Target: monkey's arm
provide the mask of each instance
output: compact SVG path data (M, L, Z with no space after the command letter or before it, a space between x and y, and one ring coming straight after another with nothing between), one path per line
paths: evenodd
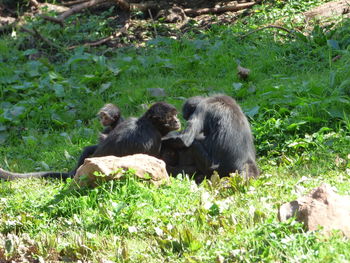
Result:
M93 154L96 150L98 145L92 145L84 148L82 153L79 158L76 166L74 170L69 173L73 176L74 176L78 168L83 164L85 159L92 156Z
M203 145L200 141L196 139L192 144L191 147L191 153L197 168L201 173L205 175L210 176L213 172L215 170L219 167L219 164L215 164L212 159Z
M203 123L200 118L193 116L188 122L186 129L181 133L177 134L172 134L165 136L162 140L165 145L176 149L179 149L191 146L191 145L196 138L200 133L201 135Z

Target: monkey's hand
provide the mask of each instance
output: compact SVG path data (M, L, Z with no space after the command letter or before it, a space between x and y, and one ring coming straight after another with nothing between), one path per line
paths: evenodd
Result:
M162 138L162 144L163 144L167 147L169 147L175 149L179 149L186 148L186 146L181 138L181 136L170 134L172 135L168 135Z

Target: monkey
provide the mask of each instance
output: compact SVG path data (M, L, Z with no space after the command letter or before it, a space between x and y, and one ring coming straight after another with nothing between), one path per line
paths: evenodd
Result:
M188 99L184 105L183 114L188 121L186 129L182 132L176 134L172 133L163 138L163 143L165 147L169 147L175 149L183 149L187 147L192 147L192 155L197 169L209 177L214 168L222 178L237 171L247 178L255 178L260 174L256 162L256 156L252 133L247 119L237 102L231 97L224 95L216 95L208 97L197 96ZM196 137L202 133L204 134L204 139L198 141Z
M142 117L138 118L129 118L121 123L108 135L106 139L99 144L93 156L97 157L100 156L112 155L117 156L123 156L138 153L143 153L151 155L159 158L161 149L161 138L171 131L178 130L181 126L179 119L177 117L177 110L173 105L163 102L157 102L150 107Z
M181 124L177 116L177 110L173 105L163 102L157 102L152 105L140 118L128 118L120 123L110 131L105 139L98 143L91 156L94 157L99 157L111 155L119 157L140 153L148 154L155 157L160 157L161 145L161 138L167 134L168 132L180 129ZM57 172L45 172L23 173L15 173L0 169L0 179L10 180L34 177L41 178L59 178L66 179L72 177L75 173L71 172L67 173Z
M106 104L98 111L97 115L102 126L105 127L103 131L99 133L99 143L102 143L107 137L110 132L120 123L124 120L121 115L121 111L120 110L116 105L109 103L107 104ZM97 148L98 144L94 144L96 145L92 145L84 147L83 151L79 158L76 166L75 169L70 172L73 176L78 168L83 164L85 159L93 155Z
M119 108L113 104L109 103L107 104L106 104L98 111L97 115L99 119L101 124L101 125L106 128L100 133L99 137L99 141L100 143L106 139L108 135L119 123L123 121L123 118L121 117L121 113Z

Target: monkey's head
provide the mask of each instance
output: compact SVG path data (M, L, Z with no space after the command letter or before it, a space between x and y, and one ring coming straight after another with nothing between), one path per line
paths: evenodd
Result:
M202 96L194 96L196 97L192 97L188 99L187 99L183 106L182 110L183 118L186 120L188 120L194 112L196 109L198 104L206 98Z
M97 114L101 124L102 125L105 127L112 126L118 121L121 115L118 107L112 104L106 104L99 110L98 114Z
M181 128L181 124L177 116L177 112L176 108L172 105L164 102L158 102L154 104L145 112L144 117L145 118L151 121L154 126L158 129L162 136L163 136L170 132L171 131L177 130Z

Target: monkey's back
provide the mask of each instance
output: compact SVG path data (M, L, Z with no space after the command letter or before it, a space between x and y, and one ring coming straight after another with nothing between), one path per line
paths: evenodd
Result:
M143 153L148 154L154 156L159 156L160 150L161 140L161 136L159 132L147 119L139 118L130 118L118 124L110 133L104 141L99 144L94 154L94 157L105 156L110 155L119 156L123 156L130 155L138 153Z

